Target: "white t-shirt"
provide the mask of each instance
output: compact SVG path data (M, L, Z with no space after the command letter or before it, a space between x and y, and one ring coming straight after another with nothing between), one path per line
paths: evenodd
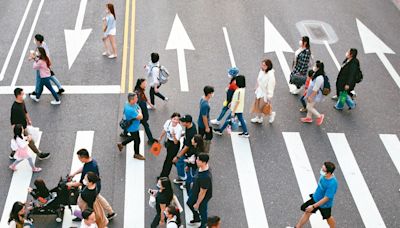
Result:
M175 134L176 139L179 140L181 138L182 134L182 126L178 123L174 128L171 121L172 120L167 120L165 123L163 128L166 132L166 136L168 140L173 141L174 139L172 135L172 132L176 133Z
M89 225L89 226L85 224L84 220L82 220L80 228L98 228L97 224L96 223Z
M167 224L166 228L178 228L178 225L174 222L172 221L176 221L176 216L174 216L173 219L169 220L167 220Z

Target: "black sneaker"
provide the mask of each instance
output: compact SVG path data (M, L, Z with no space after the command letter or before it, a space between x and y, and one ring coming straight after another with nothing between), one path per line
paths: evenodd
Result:
M48 153L42 153L42 152L38 154L39 161L40 160L44 160L49 158L50 156L50 154Z
M30 93L28 94L30 95L36 95L36 92L34 91Z
M9 156L10 161L11 160L15 160L14 156L15 152L16 151L12 151Z
M107 219L110 220L114 219L117 215L117 213L113 212L115 213L109 214L107 215Z
M199 219L194 219L190 221L190 224L199 223L202 221Z
M79 222L83 220L82 219L78 217L75 218L71 221L75 222Z
M243 133L240 133L237 135L247 138L250 136L248 132L241 132Z
M219 129L212 129L213 133L218 134L216 135L222 136L223 134L221 130Z
M58 95L62 95L63 92L64 94L65 90L62 88L61 87L57 93Z

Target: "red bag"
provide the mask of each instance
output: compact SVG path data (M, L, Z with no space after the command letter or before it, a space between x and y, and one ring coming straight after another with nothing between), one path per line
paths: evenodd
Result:
M150 150L151 153L155 156L159 156L159 155L161 151L161 144L158 142L154 142L151 147Z

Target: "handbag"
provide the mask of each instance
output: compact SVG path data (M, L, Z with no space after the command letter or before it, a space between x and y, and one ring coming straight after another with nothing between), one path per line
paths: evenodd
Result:
M40 136L40 132L39 128L35 127L31 126L33 125L28 125L26 129L28 134L31 135L33 141L36 142L38 141Z
M344 105L345 101L346 103L347 95L347 91L341 91L339 95L339 99L338 97L339 103L340 105Z
M229 120L229 125L231 126L231 130L237 130L238 128L238 120L234 117Z
M161 144L158 142L154 142L151 147L150 150L150 151L154 156L158 156L160 154L161 148Z
M156 204L156 199L151 193L149 197L149 202L148 202L150 207L155 208Z
M270 115L272 111L272 105L270 103L266 103L262 109L262 113L266 115Z

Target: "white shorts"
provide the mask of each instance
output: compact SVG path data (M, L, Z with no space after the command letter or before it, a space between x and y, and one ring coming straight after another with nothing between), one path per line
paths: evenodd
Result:
M114 28L109 31L104 33L104 36L107 37L108 35L112 35L115 36L116 34L116 28Z

